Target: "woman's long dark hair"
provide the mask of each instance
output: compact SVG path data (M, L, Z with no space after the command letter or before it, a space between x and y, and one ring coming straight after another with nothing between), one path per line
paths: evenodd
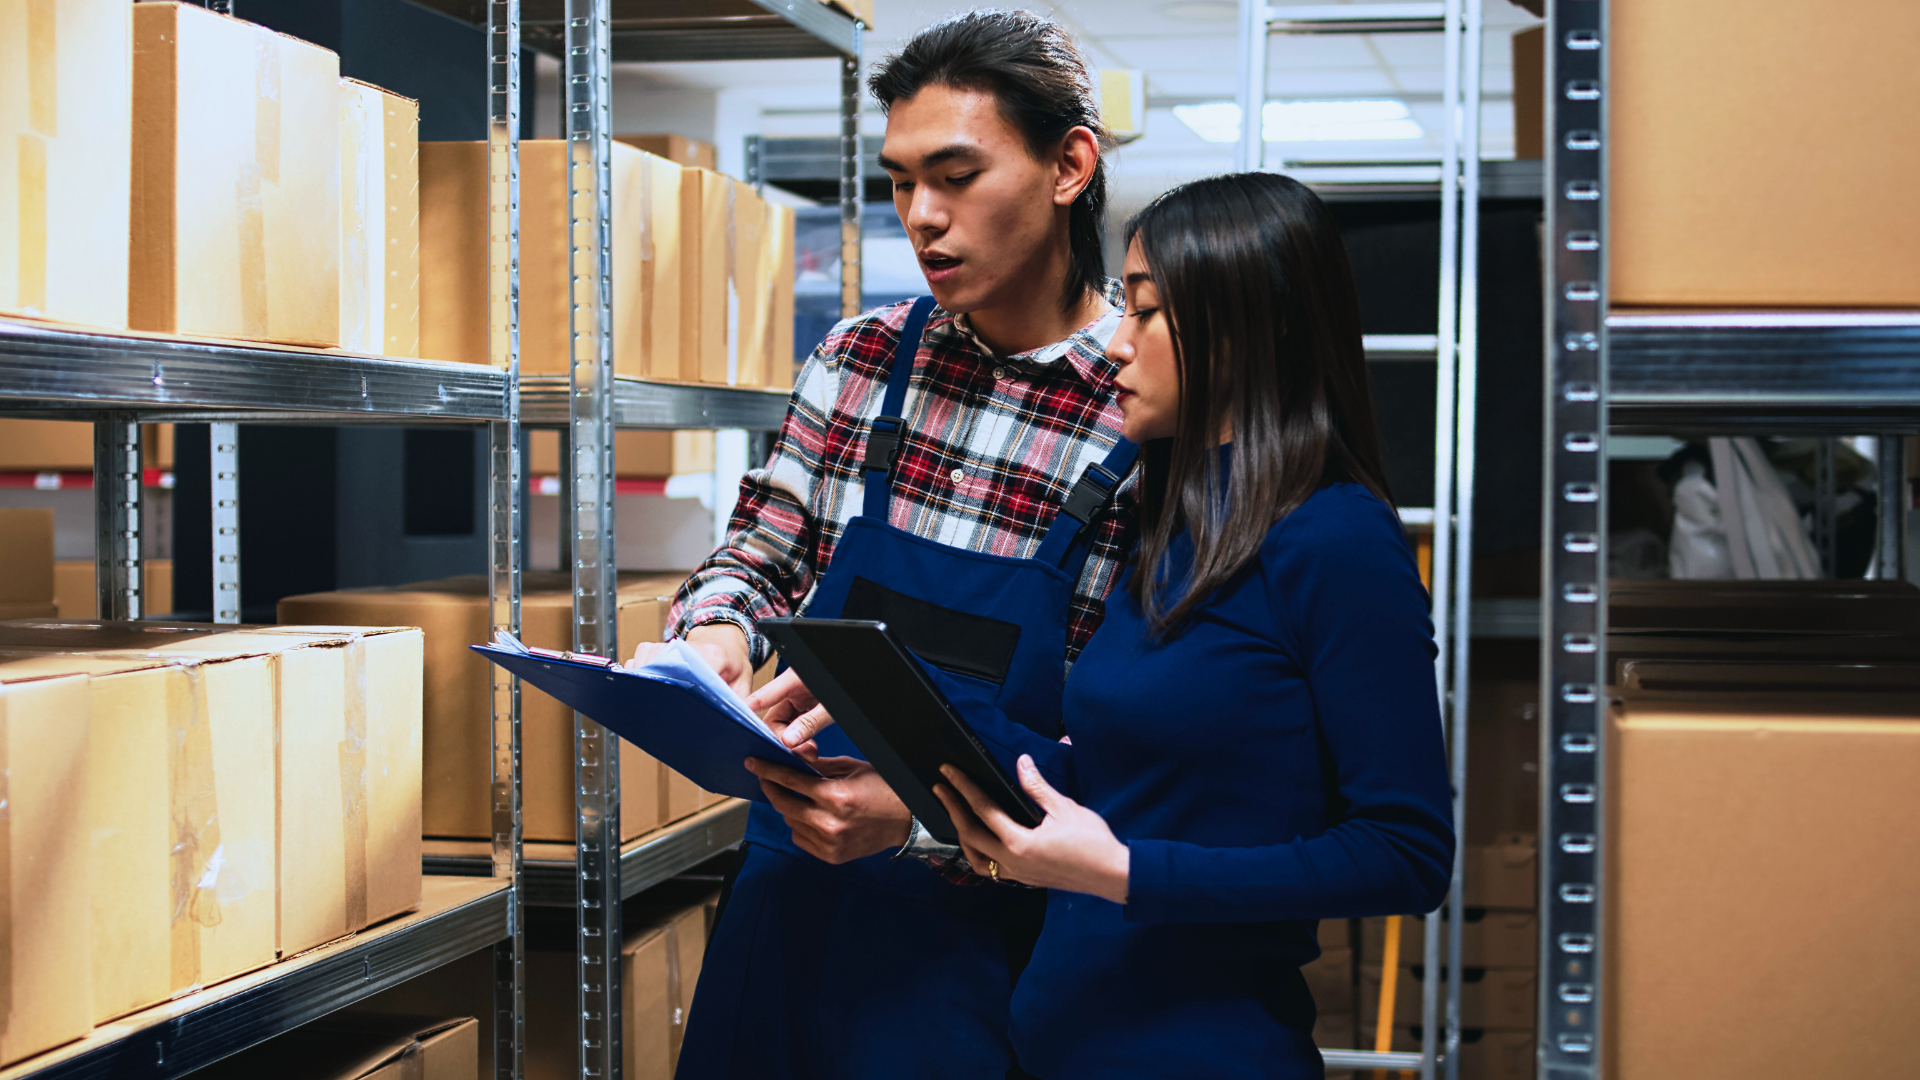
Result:
M1139 243L1171 334L1182 392L1175 435L1145 446L1141 526L1132 588L1156 637L1174 632L1194 607L1255 558L1271 526L1297 508L1326 483L1349 480L1389 502L1362 343L1359 308L1349 262L1337 225L1324 203L1301 183L1273 173L1246 173L1203 179L1166 192L1132 219L1126 243ZM1168 549L1183 527L1191 530L1195 555L1190 574L1171 574L1184 585L1169 606ZM1223 490L1217 438L1231 427L1231 464Z

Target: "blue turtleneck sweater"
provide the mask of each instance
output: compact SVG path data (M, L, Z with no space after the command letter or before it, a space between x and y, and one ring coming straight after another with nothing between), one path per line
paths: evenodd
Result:
M1074 797L1100 814L1130 850L1129 894L1124 906L1084 894L1054 891L1041 938L1013 1001L1013 1035L1022 1067L1041 1079L1321 1077L1323 1068L1310 1036L1316 1012L1298 968L1318 956L1316 920L1428 911L1442 903L1453 852L1448 773L1437 706L1428 602L1399 522L1389 507L1357 485L1334 483L1270 529L1256 561L1196 608L1177 637L1154 640L1124 577L1108 598L1106 618L1069 673L1062 707L1071 745L1042 756ZM1183 533L1169 553L1172 567L1191 566L1191 539Z

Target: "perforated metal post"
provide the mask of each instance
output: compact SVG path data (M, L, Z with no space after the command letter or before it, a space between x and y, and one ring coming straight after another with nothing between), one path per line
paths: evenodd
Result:
M840 201L842 232L841 300L843 318L857 316L863 309L863 289L861 211L864 198L862 153L860 126L863 27L857 22L854 26L854 54L842 58L841 141Z
M94 425L95 544L97 601L100 618L116 620L140 619L143 615L141 570L142 552L141 540L142 454L140 425L132 414L112 414Z
M1606 400L1607 390L1605 170L1605 0L1552 0L1546 37L1547 167L1545 196L1547 242L1543 502L1542 660L1542 819L1538 1049L1543 1080L1592 1080L1600 1074L1603 772L1606 668Z
M489 424L489 618L491 631L520 634L523 556L519 367L519 234L520 0L488 0L488 340L490 364L505 373L505 417ZM491 664L491 876L512 881L508 938L495 944L492 952L494 981L493 1068L497 1080L519 1080L525 1034L524 918L519 889L522 876L521 751L521 690L518 678Z
M577 652L616 656L611 316L610 207L610 0L567 0L565 10L571 332L570 467L574 477L573 523L574 648ZM576 830L579 949L579 1040L581 1077L617 1080L621 1072L621 1033L618 737L576 712Z
M213 622L223 624L238 624L241 620L241 607L238 424L217 422L209 424L210 499L213 549L212 586Z

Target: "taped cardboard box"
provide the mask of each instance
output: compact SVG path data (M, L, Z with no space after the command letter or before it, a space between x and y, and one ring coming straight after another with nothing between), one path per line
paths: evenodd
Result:
M340 297L341 346L348 351L400 357L419 356L419 251L418 102L354 79L340 79L341 206Z
M58 619L95 619L99 613L95 563L91 560L58 560L54 567L54 603ZM170 613L173 607L172 586L172 559L150 559L144 561L141 586L143 611L148 617ZM23 618L27 616L9 616L13 618Z
M129 322L136 330L330 347L340 343L340 120L338 56L328 50L194 5L170 2L134 4L134 107Z
M0 819L0 905L0 940L8 962L0 970L0 1006L8 1020L0 1030L0 1064L10 1063L87 1035L93 1024L91 869L88 818L91 696L84 673L53 674L0 663L0 752L4 752L5 817Z
M1618 1077L1897 1076L1912 1072L1899 1040L1887 1036L1909 1021L1911 972L1920 964L1920 935L1912 931L1911 899L1920 889L1920 832L1910 808L1920 777L1920 716L1910 695L1629 694L1611 706L1606 762L1604 1042L1602 1061Z
M239 652L207 659L163 655L146 649L106 649L101 634L7 627L2 657L8 670L87 674L90 722L89 791L85 817L90 830L92 1021L100 1023L274 962L275 952L275 800L273 731L258 720L272 710L272 668L265 652Z
M264 1076L281 1080L471 1080L481 1074L479 1026L474 1018L437 1018L356 1014L328 1017L300 1027L194 1073L196 1080L253 1080Z
M426 142L419 145L421 355L429 359L488 364L487 149L485 142ZM521 201L520 297L521 371L527 375L566 375L570 369L571 311L570 306L567 189L567 143L562 140L524 140L520 143ZM616 376L644 375L646 263L658 247L651 229L656 158L622 144L613 145L611 159L611 240L614 364ZM658 238L670 246L672 236Z
M409 627L232 627L201 623L83 622L0 623L0 648L118 649L177 659L222 660L241 655L267 657L272 680L270 724L261 725L259 709L248 713L247 723L271 736L276 838L273 844L277 901L276 949L284 958L418 906L420 892L419 797L419 633Z
M629 429L615 431L615 471L617 477L662 478L691 473L708 473L714 469L714 431L662 431ZM549 428L529 432L528 474L535 476L555 476L561 473L559 451L560 433Z
M678 380L692 377L683 367L683 337L693 331L684 314L690 269L686 259L698 254L688 246L698 234L687 226L689 213L697 223L698 198L689 203L682 199L690 178L698 175L663 157L650 156L644 163L649 173L646 249L642 256L641 374L654 379Z
M713 144L675 134L627 134L613 136L614 141L628 145L670 162L677 166L717 170L717 151Z
M51 508L0 508L0 565L7 569L0 577L0 604L44 606L53 603L56 592L54 549L54 514Z
M117 328L127 327L129 195L132 118L132 12L124 0L8 0L0 4L0 313Z
M23 419L0 419L0 471L91 471L93 467L93 424L84 422Z
M424 632L424 835L451 838L490 837L491 730L489 726L492 666L468 647L489 638L486 578L475 575L404 586L294 596L281 600L278 615L286 623L391 622L420 626ZM572 711L533 687L522 687L523 836L530 841L571 843L575 837L573 723ZM621 767L622 837L629 840L653 829L687 802L684 792L673 796L662 766L631 745L623 747ZM522 637L528 644L562 650L572 646L571 579L565 573L535 572L523 577ZM624 647L661 636L670 595L685 575L622 575L618 635Z
M1462 962L1469 966L1524 968L1536 966L1538 954L1538 920L1533 911L1509 911L1470 907L1465 909L1465 920L1462 926ZM1401 916L1401 962L1418 962L1424 955L1425 916ZM1362 921L1364 939L1363 954L1368 963L1381 964L1385 945L1385 918L1369 918Z
M1494 843L1481 845L1468 844L1465 854L1465 903L1470 907L1498 908L1512 910L1535 910L1538 902L1538 840L1536 835L1515 833L1496 837Z
M729 383L730 316L733 269L729 227L733 222L734 180L719 173L698 169L683 174L682 193L683 206L697 197L697 259L683 247L682 324L683 378L691 368L694 380L718 384ZM683 213L683 229L689 222ZM690 347L692 360L686 359Z
M792 388L797 362L794 349L795 220L794 210L789 207L769 204L767 234L772 281L768 373L767 386L788 391Z
M1462 967L1461 1025L1488 1030L1533 1031L1537 1002L1537 970L1533 968L1510 968ZM1396 1026L1421 1023L1424 967L1418 964L1402 965L1396 983L1394 1022ZM1384 968L1374 964L1361 965L1359 1016L1363 1031L1373 1031L1378 1022Z
M1803 4L1735 0L1619 0L1608 7L1608 203L1610 302L1616 306L1907 307L1920 306L1920 208L1911 197L1912 179L1920 170L1920 118L1904 105L1920 98L1920 66L1913 63L1913 43L1920 39L1920 7L1907 0L1863 0L1822 9L1815 20Z

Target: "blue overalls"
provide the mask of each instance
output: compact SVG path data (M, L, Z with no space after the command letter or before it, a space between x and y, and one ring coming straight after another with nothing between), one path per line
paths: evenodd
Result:
M895 1080L1002 1080L1013 1061L1008 1028L1011 991L1044 919L1044 890L951 885L923 864L882 853L834 867L798 850L781 814L757 802L751 810L744 860L704 962L677 1073L680 1080ZM964 713L970 703L990 702L1015 722L1057 739L1070 600L1092 546L1090 525L1134 460L1137 447L1123 439L1077 483L1032 560L972 552L916 536L888 524L890 470L905 435L904 400L933 298L921 297L911 309L895 353L882 409L871 425L865 451L863 514L850 521L806 612L809 616L883 619L900 634ZM821 756L862 756L835 726L816 739Z

